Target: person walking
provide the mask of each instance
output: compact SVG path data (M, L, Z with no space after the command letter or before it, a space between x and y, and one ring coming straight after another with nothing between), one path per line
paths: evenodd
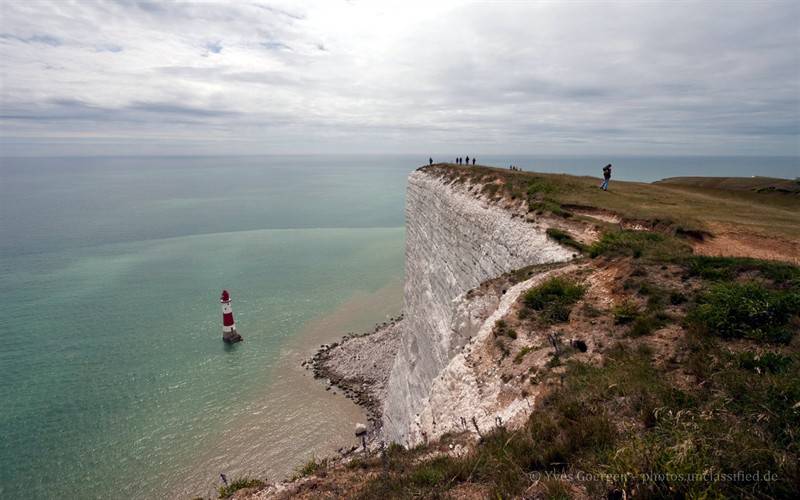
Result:
M611 175L612 166L613 165L609 164L603 168L603 176L604 180L600 186L604 191L607 191Z

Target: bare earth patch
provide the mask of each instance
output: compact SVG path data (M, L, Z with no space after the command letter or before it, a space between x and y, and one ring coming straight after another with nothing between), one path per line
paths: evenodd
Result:
M776 237L764 236L748 232L741 228L734 228L720 224L709 225L714 236L694 243L693 248L696 253L702 255L748 257L771 260L778 260L800 264L800 242L796 239L792 241Z

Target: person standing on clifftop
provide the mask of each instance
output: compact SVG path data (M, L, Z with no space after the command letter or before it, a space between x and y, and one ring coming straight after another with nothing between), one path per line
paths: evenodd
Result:
M429 165L432 165L433 163L433 162L432 158L429 158Z
M600 186L604 191L608 191L608 185L610 180L611 174L612 165L608 163L603 169L603 176L604 180Z
M466 156L466 164L469 165L470 160L468 156Z
M472 164L474 167L476 160L476 159L474 156L472 160Z

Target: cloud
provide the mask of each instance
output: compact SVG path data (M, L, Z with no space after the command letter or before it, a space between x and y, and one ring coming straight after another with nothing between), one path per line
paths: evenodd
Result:
M39 44L54 47L62 45L62 41L56 37L44 34L36 34L26 37L3 33L5 34L0 34L0 39L18 41L27 44Z
M157 137L173 151L185 146L190 154L198 143L213 143L223 153L462 151L466 146L488 153L590 154L800 154L800 33L796 28L800 7L796 2L613 2L581 3L349 2L333 0L215 3L118 1L44 5L19 2L6 4L0 23L0 133L5 141L52 143L111 140L135 144Z
M230 116L239 115L240 113L234 111L230 111L215 109L205 109L165 102L158 103L150 102L134 102L127 106L125 109L163 115L178 115L196 117L209 117Z

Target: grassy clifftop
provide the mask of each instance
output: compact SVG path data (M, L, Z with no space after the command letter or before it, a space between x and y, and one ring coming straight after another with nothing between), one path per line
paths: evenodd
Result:
M483 195L498 199L502 198L523 203L537 215L550 214L563 218L582 219L586 222L607 223L692 237L691 244L698 254L747 256L783 260L800 263L800 196L788 195L781 191L761 189L766 185L775 186L779 184L775 179L761 181L736 178L695 178L691 181L661 181L653 184L612 180L610 191L598 189L599 180L591 177L513 171L506 169L438 164L424 169L458 183L468 183L480 186ZM785 180L785 184L792 185L796 182ZM721 186L738 186L733 189Z
M777 178L754 176L756 177L674 177L663 179L655 184L677 185L706 189L716 189L742 191L749 191L759 193L774 193L790 195L800 195L800 179L793 180Z

